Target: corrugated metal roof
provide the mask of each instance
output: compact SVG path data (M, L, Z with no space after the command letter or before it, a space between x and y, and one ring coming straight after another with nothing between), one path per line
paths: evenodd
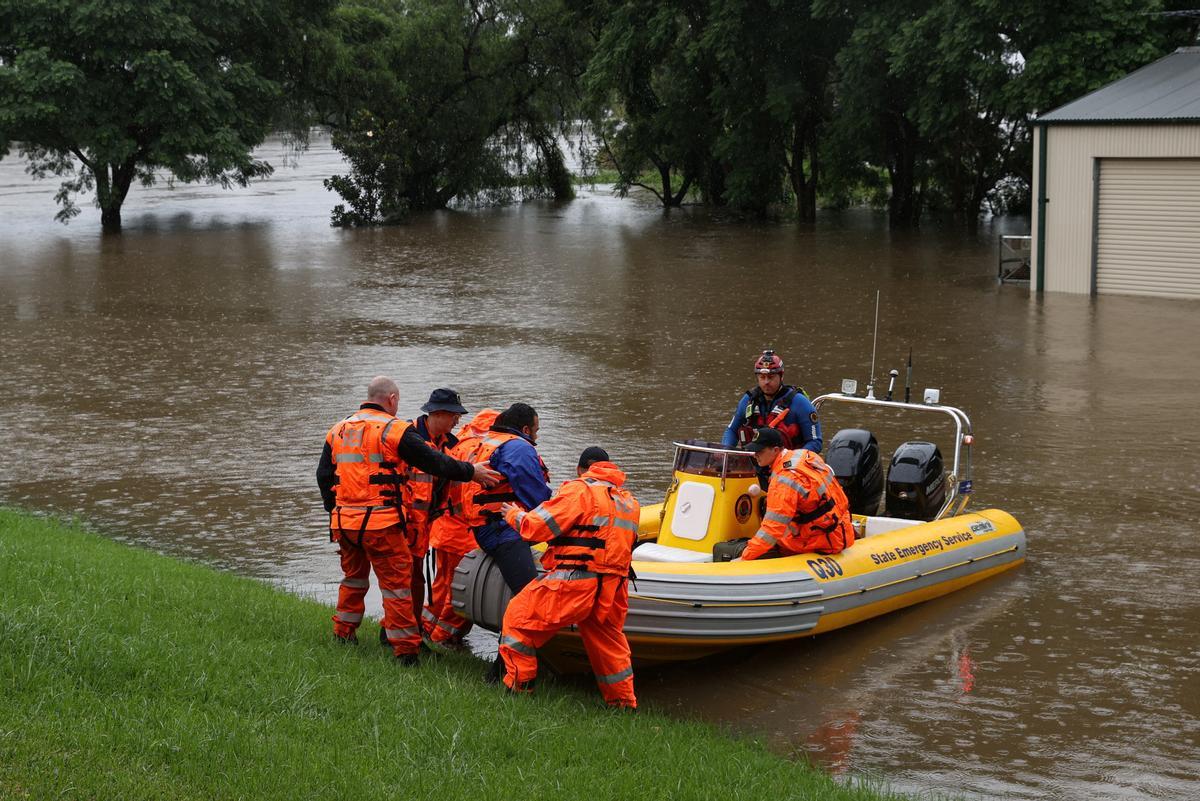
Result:
M1153 122L1200 121L1200 47L1181 48L1159 60L1137 70L1123 78L1037 118L1036 123L1085 122Z

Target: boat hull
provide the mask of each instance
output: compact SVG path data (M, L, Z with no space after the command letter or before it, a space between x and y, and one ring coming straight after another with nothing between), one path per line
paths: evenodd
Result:
M798 638L833 630L946 594L1018 566L1025 560L1026 536L1018 521L1003 511L992 509L909 526L865 537L838 555L805 554L747 562L701 563L644 562L635 559L625 631L636 661L642 664L698 658L731 648ZM462 561L453 582L455 606L481 627L497 631L510 594L490 559L477 550ZM577 633L568 628L545 649L545 655L561 670L587 664Z

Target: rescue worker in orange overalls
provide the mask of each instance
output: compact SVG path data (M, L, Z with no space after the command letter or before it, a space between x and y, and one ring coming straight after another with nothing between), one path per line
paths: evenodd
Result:
M421 619L425 600L425 586L423 563L429 550L430 528L437 508L450 482L424 472L410 464L404 485L403 500L413 560L411 588L415 619ZM446 453L459 441L452 431L466 411L457 392L447 388L438 388L432 392L428 402L421 407L424 414L409 423L433 449Z
M367 398L357 413L334 425L327 434L316 476L326 509L330 514L330 538L338 543L344 577L339 588L337 610L333 618L335 639L344 643L357 643L356 631L363 618L370 571L374 568L383 598L383 629L399 663L407 665L415 664L421 643L411 597L412 556L402 511L402 485L409 463L437 477L476 482L486 486L494 485L500 476L485 465L459 461L430 448L412 426L396 418L400 390L392 379L379 375L368 385Z
M609 706L636 709L630 647L623 630L628 608L628 582L633 547L637 538L640 513L638 501L622 487L626 477L601 448L591 446L582 453L577 470L579 478L564 483L556 495L527 513L506 504L504 517L528 541L549 543L542 562L547 572L513 598L504 614L499 651L504 666L503 681L511 692L532 692L537 670L536 651L564 627L576 625L602 695Z
M767 494L766 513L759 529L749 541L740 559L749 560L771 555L786 555L812 552L826 554L838 553L853 544L855 538L848 501L832 469L813 450L786 450L783 435L775 428L760 428L743 449L753 452L759 467L770 467L771 476Z
M452 605L451 579L457 566L465 555L478 547L470 528L462 517L463 493L478 491L468 483L451 482L447 489L442 508L430 528L430 543L435 555L435 571L429 603L424 608L421 621L424 634L434 644L450 647L461 646L472 625L471 621L459 614ZM451 457L464 460L477 449L479 440L489 431L499 414L495 409L483 409L458 432L458 442L447 452Z

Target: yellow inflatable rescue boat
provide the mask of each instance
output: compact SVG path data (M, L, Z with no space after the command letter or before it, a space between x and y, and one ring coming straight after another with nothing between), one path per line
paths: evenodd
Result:
M829 442L824 455L846 490L854 517L857 541L839 555L804 554L745 562L728 560L741 551L736 545L755 534L765 512L765 495L752 454L696 441L675 442L674 476L663 503L643 507L639 543L635 549L626 632L636 661L643 664L697 658L734 647L780 641L822 633L946 594L1017 566L1025 559L1026 535L1013 516L994 508L968 514L964 509L971 494L970 453L973 437L970 421L962 410L934 402L912 403L854 395L853 382L846 382L846 392L821 396L813 402L818 411L829 404L856 404L908 413L947 415L954 426L954 452L950 470L945 470L940 450L931 442L911 441L898 446L887 470L886 487L876 437L866 429L842 429ZM454 605L479 626L498 632L510 594L492 560L478 550L462 560L453 582ZM542 651L559 670L587 666L579 636L567 629Z

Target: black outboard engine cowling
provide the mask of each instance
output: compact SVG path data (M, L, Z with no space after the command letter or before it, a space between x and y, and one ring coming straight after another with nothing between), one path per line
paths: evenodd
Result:
M846 493L852 514L877 515L883 492L883 474L877 439L870 431L859 429L842 429L836 433L829 443L825 458L826 463L831 467Z
M887 476L886 493L886 516L917 520L932 520L944 504L946 492L943 461L940 451L933 443L922 441L909 441L900 445L893 455Z

